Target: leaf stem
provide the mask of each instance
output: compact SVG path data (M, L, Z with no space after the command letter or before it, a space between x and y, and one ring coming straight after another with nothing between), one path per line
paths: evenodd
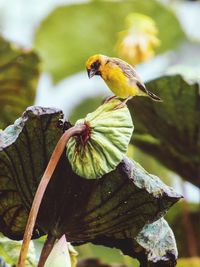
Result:
M27 256L29 245L32 235L40 205L44 194L48 184L56 167L61 156L64 150L67 143L72 136L77 135L81 133L85 130L86 126L84 124L80 124L75 126L74 126L69 129L62 135L57 144L52 154L46 169L42 177L36 192L29 215L24 234L23 241L17 266L18 267L24 267L25 265L25 261Z
M47 238L44 244L40 257L38 265L38 267L43 267L48 257L52 250L56 240L56 237L51 235L52 234L48 234Z

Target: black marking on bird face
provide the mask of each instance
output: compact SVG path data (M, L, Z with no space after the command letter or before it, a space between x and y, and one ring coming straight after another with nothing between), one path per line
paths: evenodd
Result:
M97 60L90 65L90 69L88 70L88 74L89 78L91 78L95 75L100 75L101 77L101 71L99 69L101 65L101 62L98 60Z
M92 63L90 67L91 67L91 69L98 71L101 64L102 63L98 60L96 60L96 61Z

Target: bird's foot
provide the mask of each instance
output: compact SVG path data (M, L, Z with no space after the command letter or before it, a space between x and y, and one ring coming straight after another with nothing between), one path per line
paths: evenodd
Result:
M104 104L109 102L114 99L117 99L118 97L114 95L114 96L107 97L105 101L104 100Z
M128 100L129 100L133 97L131 96L128 97L123 101L117 105L114 109L115 110L125 107Z

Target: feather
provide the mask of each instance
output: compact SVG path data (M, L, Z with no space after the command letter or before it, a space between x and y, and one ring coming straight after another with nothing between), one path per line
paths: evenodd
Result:
M148 90L147 89L142 83L138 82L136 83L137 85L140 89L141 90L146 93L149 97L155 101L162 101L162 99L150 91Z
M120 59L116 58L111 58L110 61L111 62L118 66L123 71L125 76L131 80L136 80L141 81L140 77L139 76L131 65L124 61Z

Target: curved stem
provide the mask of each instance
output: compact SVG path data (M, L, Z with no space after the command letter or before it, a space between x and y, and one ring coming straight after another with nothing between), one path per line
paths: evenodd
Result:
M43 267L48 257L52 250L56 240L56 237L51 235L52 234L48 234L47 238L44 244L40 257L38 265L38 267Z
M17 266L18 267L24 267L29 245L32 235L36 220L40 205L45 191L54 171L67 143L72 136L82 133L85 129L87 127L83 124L81 124L70 128L62 135L57 144L52 154L46 169L42 177L36 192L32 205L29 215L24 234L23 241Z

